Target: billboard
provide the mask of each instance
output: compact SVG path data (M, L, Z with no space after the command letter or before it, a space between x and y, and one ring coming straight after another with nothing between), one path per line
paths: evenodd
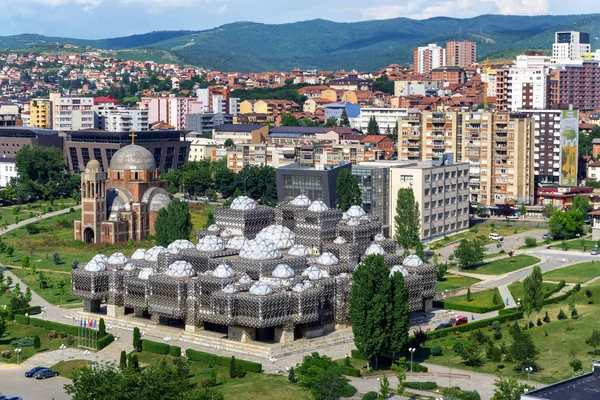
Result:
M560 180L559 182L561 186L577 186L578 145L579 123L579 112L576 110L565 110L561 112L560 142L561 146L561 167Z

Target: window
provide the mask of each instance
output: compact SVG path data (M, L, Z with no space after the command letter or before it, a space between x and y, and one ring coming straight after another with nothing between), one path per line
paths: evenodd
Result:
M424 207L425 209L429 209L430 203L428 202L427 201L424 205Z
M430 190L428 187L424 192L425 196L428 196L430 194Z

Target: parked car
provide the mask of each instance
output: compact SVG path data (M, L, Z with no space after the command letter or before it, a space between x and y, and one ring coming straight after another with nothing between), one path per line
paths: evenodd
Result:
M520 217L517 215L512 215L508 216L508 219L517 219Z
M34 378L39 379L45 379L49 377L55 377L59 375L59 373L57 371L49 369L42 369L34 374Z
M592 249L590 253L592 255L596 255L600 254L600 251L597 249Z
M542 235L542 239L552 239L552 237L550 233L548 233L550 232L546 233Z
M448 322L443 322L445 323L441 323L433 330L438 330L448 328L453 326L452 323Z
M35 374L37 372L44 369L47 369L47 367L37 366L25 372L25 377L33 377ZM1 398L0 400L2 400Z
M0 395L0 400L22 400L22 397L18 396L6 396Z
M503 237L500 235L496 233L490 233L488 237L489 239L490 240L503 241Z
M468 318L465 316L460 315L452 318L451 317L450 323L452 326L456 326L463 325L468 323Z

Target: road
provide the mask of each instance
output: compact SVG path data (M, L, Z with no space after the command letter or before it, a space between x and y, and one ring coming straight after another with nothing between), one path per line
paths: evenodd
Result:
M55 377L42 380L38 380L31 378L24 378L25 369L14 365L0 365L0 393L3 395L16 395L20 396L25 400L70 400L72 396L65 394L63 386L70 382L70 380L60 377Z

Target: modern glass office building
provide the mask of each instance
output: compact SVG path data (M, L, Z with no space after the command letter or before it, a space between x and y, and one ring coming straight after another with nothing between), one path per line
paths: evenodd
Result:
M365 211L379 217L383 225L383 233L387 236L389 232L389 225L390 223L388 202L389 196L388 190L389 186L389 165L381 166L368 166L354 165L352 168L352 174L357 177L362 194L363 202L362 206Z

